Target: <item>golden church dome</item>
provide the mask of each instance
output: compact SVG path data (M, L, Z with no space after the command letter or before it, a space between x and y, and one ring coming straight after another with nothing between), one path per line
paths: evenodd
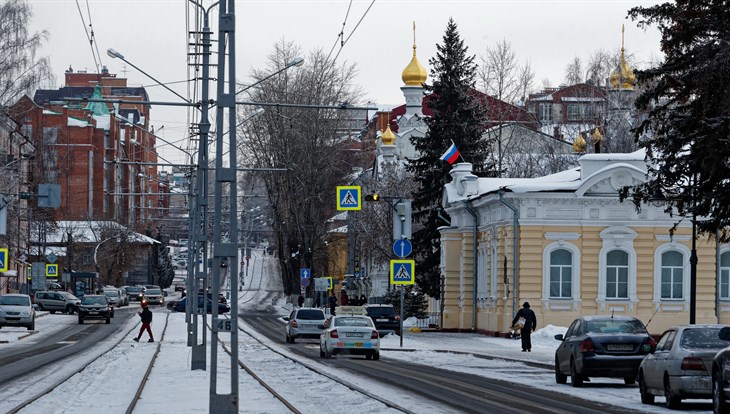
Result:
M629 66L625 59L624 38L624 28L622 24L622 44L620 58L618 66L615 71L611 73L609 80L612 88L615 89L620 89L633 90L634 86L636 83L636 78L634 72Z
M585 153L586 151L586 142L584 138L583 137L582 133L578 133L578 135L572 145L573 150L577 153Z
M394 133L390 130L390 125L388 124L385 131L382 133L381 140L383 145L394 145L396 137Z
M593 134L591 136L591 143L594 144L601 143L604 141L604 137L600 132L598 127L597 126L594 130Z
M414 37L413 52L413 56L410 62L402 72L402 79L405 84L409 86L420 86L427 80L427 71L420 63L417 58L416 53L415 28L415 21L413 24Z

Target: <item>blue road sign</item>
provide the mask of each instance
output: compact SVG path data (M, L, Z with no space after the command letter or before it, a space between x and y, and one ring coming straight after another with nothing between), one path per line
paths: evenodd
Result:
M303 279L309 279L310 277L311 272L309 268L300 268L300 278Z
M46 277L53 278L57 278L59 274L58 271L58 264L46 264L45 266L46 270L46 274L45 272Z
M301 286L301 287L305 288L309 286L310 282L310 279L308 278L301 278L300 282Z
M394 285L411 285L415 283L415 260L390 260L390 282Z
M337 210L361 210L361 186L337 186Z
M412 251L412 245L409 240L405 239L399 239L394 242L393 247L393 251L395 255L402 258L406 257L410 255Z
M0 272L6 272L8 269L8 248L0 248Z

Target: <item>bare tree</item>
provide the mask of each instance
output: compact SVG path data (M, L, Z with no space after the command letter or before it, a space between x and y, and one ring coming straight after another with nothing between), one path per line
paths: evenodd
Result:
M576 56L571 63L568 64L566 68L565 81L567 85L572 85L576 84L583 83L584 79L582 61L580 57Z
M53 77L48 57L37 58L36 53L48 36L46 31L31 33L27 29L32 16L32 10L26 0L8 0L0 4L0 107L6 106L15 102L24 94L31 94L35 88L47 82L53 82Z
M303 68L289 70L263 83L251 93L253 100L303 105L300 107L284 107L270 108L246 124L242 131L241 158L246 166L263 168L268 167L286 168L288 171L262 175L271 206L272 226L275 233L285 292L289 294L298 289L299 267L309 267L317 274L317 266L326 261L325 234L325 221L335 213L335 190L337 185L346 181L360 154L352 150L357 141L352 129L352 112L313 106L339 106L345 103L356 104L361 92L352 82L356 74L354 65L336 64L320 50L308 53ZM254 77L260 79L282 68L301 52L293 43L282 41L275 45L266 69L254 72Z
M493 47L487 48L486 54L480 58L482 63L478 71L478 75L483 91L487 94L496 98L512 104L523 101L533 86L535 75L528 60L523 66L519 65L516 55L509 42L504 39L496 43Z

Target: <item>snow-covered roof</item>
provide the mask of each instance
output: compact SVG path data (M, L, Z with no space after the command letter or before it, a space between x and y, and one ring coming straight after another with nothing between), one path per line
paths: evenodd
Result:
M90 126L88 122L84 120L77 118L72 117L68 117L68 121L67 124L68 126L81 127L86 127Z
M594 97L563 97L562 96L561 101L566 102L604 102L605 100L604 98Z
M624 185L628 185L633 182L645 180L646 167L644 149L631 153L588 154L583 156L579 159L580 167L541 177L533 178L476 178L476 191L469 194L464 191L462 183L449 182L444 188L447 203L478 198L485 195L496 193L501 190L514 193L557 192L571 192L581 197L592 188L594 192L601 183L619 174L619 180L626 180ZM467 171L462 169L462 173L457 173L457 180L463 179L466 175L471 175L469 166Z

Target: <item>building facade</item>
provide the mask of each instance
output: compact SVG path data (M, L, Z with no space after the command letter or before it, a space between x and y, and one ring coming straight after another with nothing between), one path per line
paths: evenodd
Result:
M523 302L528 301L537 315L539 328L547 325L568 326L578 315L611 314L635 316L647 324L650 332L659 333L671 326L689 321L690 289L691 220L667 214L662 206L642 205L639 212L630 201L620 202L618 189L645 181L646 167L643 151L630 154L589 154L579 158L580 167L556 174L531 179L479 178L473 175L469 163L456 164L452 170L452 181L445 186L443 205L452 218L451 225L442 229L442 271L445 295L443 329L501 334L509 332L512 318ZM696 323L727 323L730 319L730 299L728 287L730 268L730 245L717 245L708 237L697 237Z

